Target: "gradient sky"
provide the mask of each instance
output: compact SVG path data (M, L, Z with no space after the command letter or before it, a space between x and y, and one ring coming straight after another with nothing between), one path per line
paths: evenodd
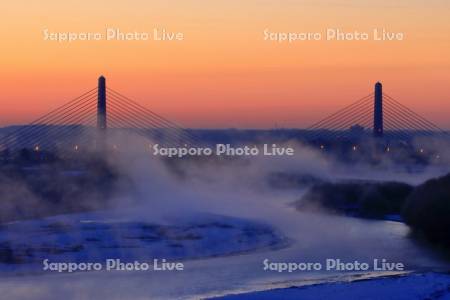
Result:
M446 0L380 0L376 1L360 0L284 0L228 0L202 1L198 0L116 1L16 1L2 3L0 75L1 98L0 125L26 123L94 87L98 76L102 74L106 76L108 86L138 101L159 113L187 127L240 127L255 128L286 127L304 127L371 92L376 81L382 81L386 92L401 102L444 128L450 128L450 2ZM370 31L383 27L389 30L405 33L405 41L378 42L368 41L351 42L321 41L298 42L290 44L264 41L263 29L286 32L323 31L327 28L340 28L347 31ZM42 31L46 28L54 32L103 32L106 27L116 27L124 31L150 31L154 28L183 32L186 40L175 42L135 41L82 41L67 43L44 41Z

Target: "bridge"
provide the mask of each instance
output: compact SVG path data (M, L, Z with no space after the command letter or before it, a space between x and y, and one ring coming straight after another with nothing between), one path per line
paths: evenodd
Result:
M112 89L107 87L105 77L101 76L98 80L98 85L37 119L29 124L10 131L0 139L0 151L11 151L23 149L30 149L36 151L57 151L65 154L85 150L95 151L108 149L117 150L119 146L112 137L119 135L129 137L134 134L143 137L147 147L152 145L156 141L167 146L172 146L188 144L192 145L200 143L198 139L180 126L135 101Z
M382 139L386 142L393 141L403 141L407 142L416 137L434 137L447 136L448 133L433 123L412 110L384 92L381 82L375 84L374 92L360 99L348 106L323 119L307 128L310 140L334 140L338 139L345 140L353 139L359 137L372 137L376 139Z
M107 87L105 77L101 76L98 80L98 85L39 118L27 125L13 128L0 139L0 149L3 153L23 149L29 149L35 151L58 151L58 153L75 153L82 150L98 151L117 150L121 145L117 144L113 136L121 135L127 139L132 135L141 136L145 147L152 147L153 143L160 143L167 147L185 145L200 145L204 142L191 130L188 130L113 89ZM384 92L380 82L375 84L374 92L312 125L305 130L299 138L309 143L319 143L322 149L325 142L350 141L370 138L385 144L393 142L409 142L416 137L433 137L448 136L448 133Z

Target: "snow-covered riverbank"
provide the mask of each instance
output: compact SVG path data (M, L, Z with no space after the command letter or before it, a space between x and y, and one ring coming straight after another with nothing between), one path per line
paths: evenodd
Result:
M309 300L323 299L332 300L345 300L349 299L370 300L388 299L403 300L443 299L450 299L450 274L438 273L425 273L421 274L414 273L410 274L372 279L356 280L350 282L342 281L344 282L327 283L276 289L258 292L230 295L213 299L222 300L244 300L251 299L292 300L296 299Z
M270 226L253 221L216 215L200 214L175 220L167 220L163 223L128 218L112 212L73 214L26 221L11 222L0 226L0 271L38 271L42 270L44 260L51 262L94 263L98 262L103 263L108 259L119 259L126 262L141 261L150 261L154 259L183 260L232 255L264 249L274 249L286 246L288 242L280 233Z
M207 217L199 215L194 219L177 218L166 223L159 221L149 222L160 226L148 228L153 235L165 227L163 238L152 241L155 246L147 246L145 257L156 256L183 260L184 268L181 272L139 271L99 271L70 273L42 272L42 263L36 265L38 272L18 271L17 264L4 265L0 283L0 292L3 299L28 299L30 294L35 299L201 299L237 294L253 293L257 291L303 285L309 285L340 282L349 278L354 278L399 275L394 272L372 272L366 275L362 272L277 272L264 270L263 260L290 262L322 261L332 255L343 260L386 258L404 263L408 270L415 271L422 269L434 270L443 266L441 262L437 261L426 251L417 246L407 237L408 231L404 224L390 221L372 221L341 217L310 215L297 212L281 204L277 210L271 210L272 216L280 215L278 230L288 237L290 242L287 247L277 247L278 243L272 244L280 237L263 224L245 219L224 217L215 215ZM59 254L61 259L81 259L80 253L95 255L96 248L103 258L112 254L129 255L140 248L122 247L110 249L106 252L93 246L122 242L118 245L129 245L129 238L141 234L143 220L135 219L131 222L121 214L65 216L43 220L21 222L10 224L16 230L4 231L0 238L14 244L15 249L21 249L18 245L27 244L39 250L42 245L53 241L57 247L82 239L92 238L92 234L101 241L93 240L91 245L77 252L49 253L55 260ZM182 238L177 241L176 236L187 233L201 235L201 239ZM53 226L47 226L63 219L69 227ZM181 243L186 252L181 253L179 247L170 247L175 242ZM427 280L417 281L413 284L428 286ZM113 235L104 231L107 227L111 230L118 229ZM328 289L328 285L320 285L317 289ZM92 233L88 230L93 224L95 229ZM138 242L147 245L146 238ZM238 243L246 235L245 243ZM19 227L26 230L18 231Z

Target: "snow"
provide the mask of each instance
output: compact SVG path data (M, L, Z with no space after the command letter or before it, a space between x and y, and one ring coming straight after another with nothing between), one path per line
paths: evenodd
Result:
M9 248L15 251L21 263L0 264L0 291L2 299L40 299L200 299L238 294L242 297L264 297L265 292L271 297L278 297L274 293L281 293L278 299L298 298L295 293L308 289L320 296L313 299L324 299L328 296L341 295L345 299L354 299L368 287L357 287L365 281L354 281L358 278L372 278L378 276L398 276L395 272L360 274L336 272L312 272L282 273L263 271L262 264L265 258L271 261L291 262L323 260L331 255L345 259L368 259L384 257L405 263L410 270L416 271L420 269L434 270L443 264L407 238L408 230L404 223L330 216L325 219L320 215L300 213L279 203L280 209L270 209L270 217L278 219L277 229L254 220L208 214L200 214L151 221L133 214L102 212L67 215L37 220L14 222L0 226L0 246L9 243ZM43 272L41 259L45 257L55 261L79 261L87 257L91 260L100 260L109 256L143 260L160 257L183 261L185 268L183 272L166 272L152 271L144 272L98 271L69 273ZM404 280L393 283L387 279L376 279L386 291L378 287L381 296L373 299L380 299L391 291L395 293L406 293L412 285L418 287L408 295L414 300L418 291L440 294L440 286L432 285L434 281L444 284L447 279L438 274L429 273L422 278L410 282L407 275ZM307 285L311 287L287 289L289 287ZM278 231L289 237L289 243ZM376 297L376 291L367 295ZM173 247L174 242L183 246ZM83 242L83 248L75 247Z
M236 254L266 248L282 247L287 241L268 225L242 219L213 215L197 215L182 220L178 219L176 224L161 224L140 220L115 219L114 215L107 213L86 213L60 216L28 221L14 222L0 226L0 269L6 270L13 269L17 270L27 268L42 269L42 262L45 258L52 262L103 262L107 259L120 259L125 261L144 260L151 260L156 258L173 259L188 259ZM2 263L10 266L1 268Z
M213 299L227 300L268 299L274 300L281 299L285 300L296 299L308 300L325 299L335 300L342 299L377 300L382 299L408 300L423 299L450 299L450 274L434 273L430 273L418 274L414 273L408 275L376 279L364 280L350 282L341 282L298 287L294 287L242 294L232 295Z

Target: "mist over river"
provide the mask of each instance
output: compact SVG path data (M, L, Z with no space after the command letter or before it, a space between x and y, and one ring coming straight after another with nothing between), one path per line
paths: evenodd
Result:
M419 272L444 270L448 266L429 251L415 244L408 236L409 228L401 222L367 220L345 217L299 212L285 204L295 199L285 194L273 194L262 198L272 198L272 201L264 201L267 207L259 210L258 219L274 224L280 232L289 240L288 244L278 249L263 249L235 255L228 255L211 258L184 260L184 270L179 272L163 272L159 271L139 272L82 272L69 274L59 273L45 273L16 276L12 273L7 272L0 283L0 290L7 299L15 299L32 292L36 299L56 299L63 297L70 299L77 299L85 297L119 299L127 298L142 299L191 299L217 296L240 292L263 290L270 288L339 281L351 278L365 278L397 274L402 272L385 272L375 271L353 272L331 271L305 271L283 272L264 270L264 259L273 262L324 262L328 259L339 259L344 262L370 262L377 259L404 264L406 270ZM242 211L235 213L242 217ZM136 212L129 211L130 216ZM231 210L225 214L230 215Z

